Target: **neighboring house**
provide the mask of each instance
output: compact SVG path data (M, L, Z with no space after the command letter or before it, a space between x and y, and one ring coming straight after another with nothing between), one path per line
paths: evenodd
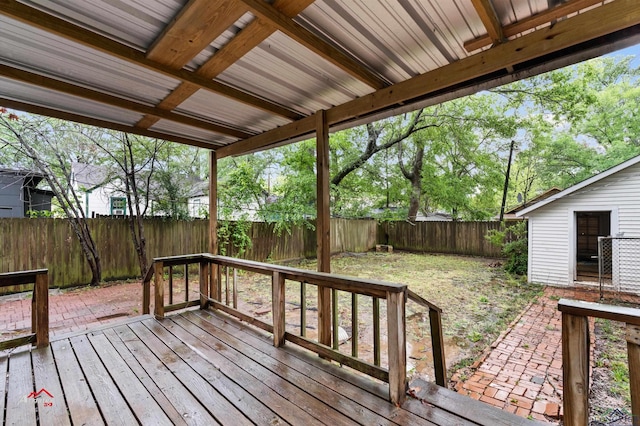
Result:
M28 217L28 211L51 211L51 201L55 193L51 191L37 188L38 184L44 179L44 175L38 172L24 170L0 169L0 218L12 218Z
M562 191L559 187L553 187L547 190L528 201L527 201L505 211L503 219L506 220L520 220L525 219L522 217L518 217L517 213L534 204L550 197ZM497 215L495 219L500 219Z
M519 211L515 216L528 218L528 278L530 282L570 286L576 283L598 283L598 262L602 260L604 269L612 272L612 282L615 288L627 291L640 292L640 275L635 271L630 273L640 262L640 239L634 251L615 244L608 259L599 259L598 248L598 236L640 237L640 155Z
M90 218L102 215L126 215L127 211L126 198L120 189L120 179L109 176L108 170L104 167L80 163L72 163L72 170L71 183L79 198L86 217Z
M436 222L449 221L453 221L453 217L450 214L442 212L431 212L426 214L426 215L419 211L415 219L415 222Z

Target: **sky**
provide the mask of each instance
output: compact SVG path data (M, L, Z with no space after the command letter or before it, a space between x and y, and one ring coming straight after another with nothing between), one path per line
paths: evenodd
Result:
M640 66L640 44L639 44L624 49L613 52L610 54L604 56L619 56L634 55L635 59L631 63L636 66Z

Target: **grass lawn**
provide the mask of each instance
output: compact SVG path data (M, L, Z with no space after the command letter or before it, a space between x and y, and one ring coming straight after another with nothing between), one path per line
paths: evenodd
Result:
M449 375L459 367L472 363L475 358L486 349L522 310L541 293L542 287L509 277L493 259L440 255L404 253L369 253L363 254L344 254L332 257L332 273L368 278L409 285L410 289L443 309L443 330L445 337L445 348ZM430 333L428 318L424 308L410 301L407 306L407 335L409 363L413 374L433 380ZM270 286L268 277L245 274L239 285L240 299L246 303L245 308L269 320ZM361 358L368 359L371 348L367 341L371 334L371 304L361 295L358 318ZM287 283L287 328L299 334L299 283ZM351 300L349 295L340 293L339 298L340 325L350 333L351 327ZM307 309L313 311L317 295L313 286L307 286ZM304 261L293 266L308 269L316 269L316 261ZM315 321L308 317L308 336L313 337ZM350 344L344 344L340 350L350 354ZM385 351L383 334L382 362L384 366ZM385 312L385 307L381 304L381 313Z

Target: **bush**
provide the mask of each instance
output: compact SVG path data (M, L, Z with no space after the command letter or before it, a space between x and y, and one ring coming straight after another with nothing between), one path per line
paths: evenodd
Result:
M491 243L501 248L502 254L506 257L507 261L505 265L505 270L510 273L520 275L526 275L528 264L528 249L527 226L527 222L521 221L514 225L508 226L503 223L500 230L490 230L486 237ZM507 236L511 234L510 241L507 242Z

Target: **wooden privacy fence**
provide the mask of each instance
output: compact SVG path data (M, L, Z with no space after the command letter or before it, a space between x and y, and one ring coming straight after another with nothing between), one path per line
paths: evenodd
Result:
M490 243L485 237L490 230L501 230L501 223L496 221L486 221L464 222L455 221L445 222L420 222L410 223L406 221L384 222L378 226L378 243L392 245L394 249L420 252L441 253L489 257L502 257L500 248Z
M436 381L441 387L445 385L446 373L441 318L441 309L408 290L407 286L367 279L341 276L203 253L184 256L174 256L154 259L154 263L143 281L143 313L150 313L151 278L154 278L154 315L160 319L168 312L197 305L204 309L210 307L220 310L273 334L274 345L278 347L288 341L383 381L389 383L389 399L395 403L401 402L406 392L406 324L405 305L408 299L418 303L429 310ZM268 276L271 280L271 322L261 319L239 310L238 297L238 275L248 272ZM360 324L359 298L367 299L373 305L372 316L366 321L373 324L373 364L360 358L359 342L362 338L358 331ZM190 300L188 288L183 291L185 301L174 302L173 269L177 268L187 275L191 264L198 273L199 298ZM339 328L338 322L348 309L344 304L341 308L337 292L348 294L350 300L352 329L350 355L340 351ZM386 325L387 361L386 369L381 362L381 321L380 304L382 300L386 306ZM318 332L316 340L306 335L307 315L315 311ZM285 320L287 315L286 304L299 306L299 315L298 324L290 324ZM315 300L318 304L314 310L307 306ZM313 287L315 298L308 294L309 287ZM169 273L165 280L165 269ZM188 277L183 280L187 286Z
M42 268L49 268L50 287L68 287L86 284L91 281L91 274L77 238L66 220L42 218L34 219L20 218L16 219L0 219L0 272L9 272ZM132 278L140 275L137 257L132 243L127 220L122 218L98 218L87 220L101 257L104 280ZM208 220L180 221L157 219L144 219L148 258L208 251ZM274 233L274 224L253 222L249 231L253 244L242 257L257 261L299 259L316 256L316 237L314 229L293 226L290 234L285 231L279 234ZM353 251L367 251L375 246L376 221L370 220L356 220L332 219L331 225L332 239L332 252ZM20 290L17 286L4 289L0 289L0 293ZM226 253L232 255L238 251L232 247L227 247Z

